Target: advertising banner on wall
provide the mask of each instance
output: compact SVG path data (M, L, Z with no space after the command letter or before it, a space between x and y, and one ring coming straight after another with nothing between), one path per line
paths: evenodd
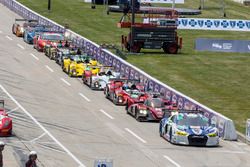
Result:
M208 30L217 30L234 31L250 31L250 20L241 20L223 19L217 19L199 18L179 18L178 21L178 29L189 29Z
M142 3L166 3L173 4L171 3L180 4L184 4L184 0L138 0Z
M215 39L197 38L195 44L195 49L199 51L207 51L224 52L229 52L246 53L250 53L250 41L240 40L229 40Z

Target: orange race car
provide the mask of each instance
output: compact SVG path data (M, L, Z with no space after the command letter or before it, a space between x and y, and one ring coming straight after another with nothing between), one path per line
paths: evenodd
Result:
M13 34L14 34L18 37L23 37L24 31L27 27L32 27L37 25L38 23L38 21L36 20L19 19L15 19L15 23L13 24L12 29ZM23 22L23 24L22 25L18 23Z

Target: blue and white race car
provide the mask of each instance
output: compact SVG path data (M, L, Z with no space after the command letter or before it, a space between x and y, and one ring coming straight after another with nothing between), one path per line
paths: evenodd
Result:
M40 34L42 32L46 32L50 30L45 26L43 25L37 25L35 26L31 27L33 26L27 27L24 31L23 39L26 43L31 44L33 44L33 40L35 36Z
M174 144L188 145L203 146L218 146L219 144L219 139L218 130L214 125L210 125L210 120L206 117L200 113L196 112L189 112L182 111L174 113L169 117L167 118L163 118L160 122L159 132L161 137L165 138L168 141Z

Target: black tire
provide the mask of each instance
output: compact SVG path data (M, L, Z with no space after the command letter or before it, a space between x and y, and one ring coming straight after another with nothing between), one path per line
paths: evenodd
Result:
M12 130L11 128L8 134L10 136L12 136Z
M160 137L163 137L162 130L162 122L160 122L159 127L159 133Z
M169 135L169 140L171 144L172 142L172 128L170 128Z
M138 122L142 122L142 119L138 116L138 112L139 112L137 108L135 110L135 118Z
M113 93L112 98L113 103L116 105L117 105L117 99L119 98L117 98L115 93ZM116 98L115 99L115 97L116 97Z
M127 100L125 108L127 112L128 108L128 102Z
M178 50L178 45L175 43L167 43L163 45L163 49L165 53L172 54L177 54Z
M109 96L109 92L108 94L109 90L108 92L108 87L106 86L105 92L105 96L108 100Z

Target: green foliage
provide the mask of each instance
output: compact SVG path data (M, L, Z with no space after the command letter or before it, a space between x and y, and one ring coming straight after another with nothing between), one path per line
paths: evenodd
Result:
M155 51L141 50L145 54L127 56L127 61L133 64L165 83L217 111L227 116L235 121L236 126L239 131L244 132L246 118L250 118L250 78L250 54L228 53L204 52L198 52L194 50L194 45L195 39L200 37L207 38L230 39L250 39L249 32L208 31L186 30L179 30L179 35L183 37L183 48L180 54L176 55L166 55L161 51ZM105 7L97 4L96 9L91 9L91 5L83 2L83 0L52 0L52 12L47 12L47 0L18 0L23 4L43 15L63 25L68 24L72 30L99 44L104 43L120 45L120 38L122 34L127 35L128 29L120 29L115 26L120 19L122 15L121 13L110 13L110 15L106 15ZM225 10L228 18L233 19L249 19L250 13L249 7L227 0L225 2L226 6ZM220 1L210 0L205 2L205 8L202 12L202 15L192 17L215 18L221 18L222 14L220 6ZM184 5L177 5L177 7L185 7L198 9L199 5L199 0L186 0Z

